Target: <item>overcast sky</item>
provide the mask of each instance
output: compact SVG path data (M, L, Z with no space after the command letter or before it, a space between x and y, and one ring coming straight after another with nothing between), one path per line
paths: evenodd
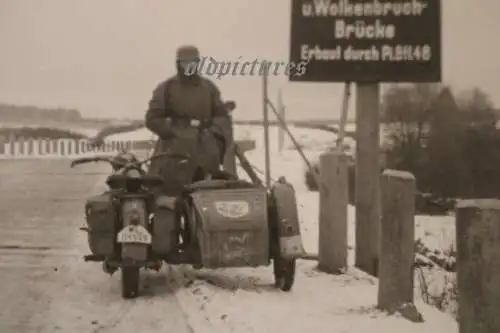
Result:
M159 81L173 74L175 48L181 44L196 44L202 52L223 59L235 59L241 57L252 60L257 57L279 61L288 59L290 0L284 0L50 0L0 0L0 101L22 104L77 107L87 116L107 116L142 117L152 90ZM443 49L444 81L460 89L479 86L489 93L498 107L500 99L500 0L443 0ZM271 79L271 97L275 99L277 88L282 88L290 118L317 117L338 117L342 88L342 84L289 84L284 76ZM260 77L223 78L219 84L225 98L236 100L240 106L237 112L241 118L257 118L261 115Z

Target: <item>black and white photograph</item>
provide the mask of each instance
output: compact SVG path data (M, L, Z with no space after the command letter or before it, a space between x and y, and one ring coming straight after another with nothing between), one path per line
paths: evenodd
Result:
M500 333L500 4L498 0L281 0L0 0L0 333L388 333Z

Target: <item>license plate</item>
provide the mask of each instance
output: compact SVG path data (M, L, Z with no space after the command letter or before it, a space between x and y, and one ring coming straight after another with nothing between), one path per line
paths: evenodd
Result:
M148 230L142 226L128 226L124 228L118 233L117 238L118 243L131 243L148 244L152 244L152 237Z

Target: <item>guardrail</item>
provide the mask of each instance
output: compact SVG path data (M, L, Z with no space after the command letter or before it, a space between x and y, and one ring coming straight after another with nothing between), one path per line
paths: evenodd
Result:
M75 140L73 139L59 139L55 140L45 139L30 139L26 140L18 139L7 141L0 141L0 158L33 158L56 157L66 157L79 156L87 154L106 154L118 152L124 150L151 150L154 146L154 141L150 140L124 141L108 141L98 148L91 147L86 139ZM255 149L255 142L251 140L236 141L242 151L247 151Z

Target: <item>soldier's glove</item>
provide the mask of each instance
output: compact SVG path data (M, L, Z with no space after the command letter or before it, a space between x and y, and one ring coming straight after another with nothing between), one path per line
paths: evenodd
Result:
M166 118L164 122L163 121L163 126L161 126L161 131L157 131L159 136L162 140L169 140L171 139L179 136L177 130L172 123L171 119Z

